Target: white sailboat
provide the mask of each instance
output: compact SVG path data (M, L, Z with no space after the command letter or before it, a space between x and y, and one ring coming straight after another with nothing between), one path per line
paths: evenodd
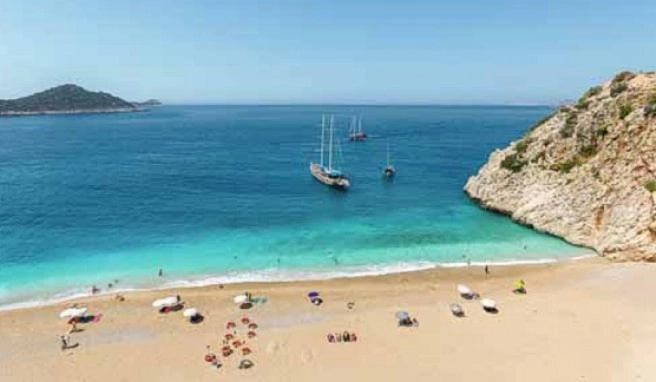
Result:
M350 187L349 179L337 169L333 167L334 134L334 117L330 116L329 132L328 155L328 165L324 167L324 148L326 117L322 115L321 146L320 163L310 162L310 171L314 178L320 182L329 186L345 190Z
M362 118L353 116L351 124L349 134L349 141L364 141L368 137L366 133L362 131Z
M394 166L391 165L390 161L389 144L387 144L387 161L386 166L383 171L383 176L387 178L391 178L395 175L396 171L394 167Z

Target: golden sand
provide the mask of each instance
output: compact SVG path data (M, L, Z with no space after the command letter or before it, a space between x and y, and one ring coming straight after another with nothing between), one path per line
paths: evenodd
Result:
M548 265L492 267L490 277L479 267L433 270L383 276L308 282L247 284L161 291L127 293L124 303L102 296L74 301L89 308L90 314L103 314L99 322L78 325L84 331L71 334L71 342L80 344L74 349L61 351L59 336L70 328L57 314L73 302L51 306L0 312L0 381L241 381L524 381L656 381L656 368L652 362L656 341L656 266L648 264L612 264L596 258ZM244 339L245 327L239 321L245 315L258 324L257 337L244 340L253 353L244 358L238 352L222 359L223 367L216 369L204 361L207 344L218 354L228 321L237 321L237 335ZM197 307L206 318L202 323L193 326L179 312L160 314L150 306L153 300L180 293L187 307ZM457 295L455 286L462 282L499 305L498 314L485 313L477 300L467 301ZM269 301L243 312L231 299L246 290ZM419 320L419 327L398 327L394 312L405 310ZM357 333L357 342L328 343L326 334L347 331ZM527 281L527 295L511 294L512 283L519 278ZM320 307L310 304L305 294L313 289L321 292L324 302ZM466 318L453 317L447 304L456 302L465 309ZM254 366L246 370L236 367L242 358L253 360ZM353 301L353 310L346 306Z

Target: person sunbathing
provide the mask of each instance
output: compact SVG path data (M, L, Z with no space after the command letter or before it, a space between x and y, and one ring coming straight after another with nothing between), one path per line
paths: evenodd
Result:
M525 280L519 280L515 282L514 285L513 293L518 294L526 294L526 285L524 281Z
M247 359L244 359L240 361L238 368L241 369L247 369L251 368L254 364L251 360Z

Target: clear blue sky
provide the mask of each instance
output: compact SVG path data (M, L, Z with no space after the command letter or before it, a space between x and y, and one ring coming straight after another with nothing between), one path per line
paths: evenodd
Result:
M448 1L376 0L110 0L0 0L0 98L14 98L63 83L76 83L92 90L104 90L134 101L154 97L173 103L353 103L542 103L577 97L582 91L622 70L656 70L656 1L594 0L452 0Z

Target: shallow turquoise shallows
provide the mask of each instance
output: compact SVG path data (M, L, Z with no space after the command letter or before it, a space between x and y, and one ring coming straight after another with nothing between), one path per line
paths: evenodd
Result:
M461 192L465 181L485 162L490 152L521 136L530 125L551 111L546 107L384 106L164 106L144 113L0 118L0 306L28 305L86 293L93 283L104 290L116 278L120 289L256 280L287 280L383 273L428 267L438 263L525 261L576 256L589 252L517 225L508 219L479 209ZM312 179L308 162L319 159L321 113L335 113L340 151L336 149L336 162L351 178L352 188L346 193L332 190ZM352 115L361 115L368 141L348 142L346 127ZM397 174L392 182L382 181L387 143ZM157 269L162 268L165 276L157 277Z

